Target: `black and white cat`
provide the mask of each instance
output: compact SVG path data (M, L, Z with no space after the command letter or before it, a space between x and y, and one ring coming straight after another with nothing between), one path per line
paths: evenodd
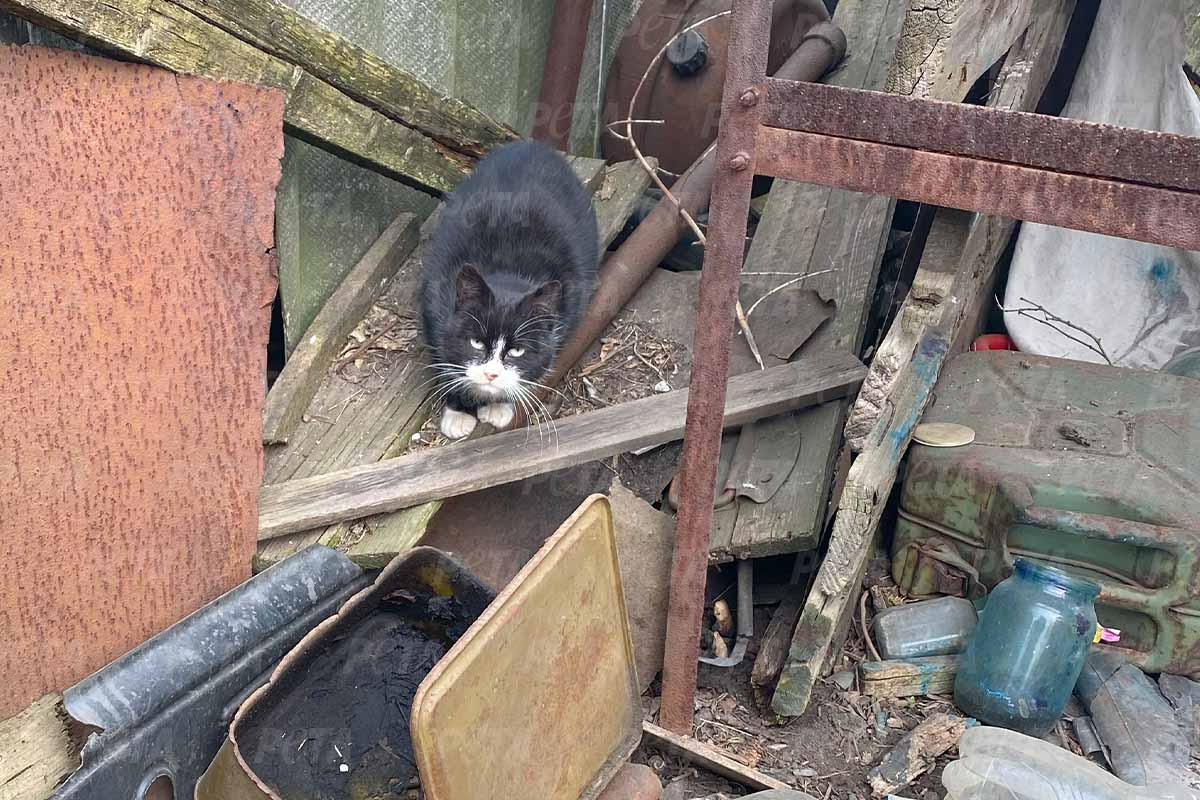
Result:
M479 419L501 429L512 423L515 403L532 407L532 391L551 368L563 342L573 332L593 293L599 258L597 224L589 194L563 157L553 150L530 140L499 147L480 161L474 173L451 194L441 212L423 264L421 299L424 329L446 401L439 429L452 440L469 435Z

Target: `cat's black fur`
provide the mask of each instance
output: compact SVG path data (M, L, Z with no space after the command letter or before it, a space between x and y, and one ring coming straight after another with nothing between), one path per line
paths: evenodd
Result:
M424 259L421 292L422 315L426 339L437 364L470 365L492 353L499 337L506 339L506 350L519 346L526 352L518 358L504 357L505 367L519 367L522 379L539 382L546 374L565 339L572 333L593 293L599 259L597 224L589 194L563 157L544 145L522 140L493 150L446 200ZM465 387L449 393L446 404L455 410L471 412L490 401ZM485 343L482 353L470 345L472 337ZM454 376L443 370L445 384Z

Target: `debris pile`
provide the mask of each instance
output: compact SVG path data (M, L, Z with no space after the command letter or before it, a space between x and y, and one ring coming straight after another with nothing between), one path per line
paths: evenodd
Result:
M981 800L1200 799L1200 181L1200 101L1191 0L1138 4L1035 0L997 12L987 0L726 0L499 4L471 13L413 0L368 4L155 0L151 15L132 1L5 0L0 9L0 80L18 100L0 192L13 232L0 246L15 310L0 319L14 364L7 401L13 468L0 473L10 528L0 543L16 581L0 616L0 671L21 677L0 688L0 798L144 797L456 800ZM515 373L521 387L481 408L453 441L438 422L455 381L526 348L465 339L463 364L430 357L422 328L421 275L448 199L489 152L529 134L563 180L584 217L590 196L600 259L589 304L543 374ZM457 305L496 288L447 283ZM528 296L552 305L565 282Z

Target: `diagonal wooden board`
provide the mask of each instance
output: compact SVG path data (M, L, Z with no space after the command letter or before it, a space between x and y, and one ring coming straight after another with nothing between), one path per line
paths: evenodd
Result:
M307 381L320 387L307 405L268 396L268 405L308 408L306 417L285 446L268 447L265 479L268 484L396 457L408 450L411 435L420 429L429 414L427 376L416 348L386 354L381 364L367 364L361 369L349 364L330 374L331 356L305 358ZM254 568L259 571L315 542L339 548L364 568L379 567L418 541L441 502L437 502L259 542ZM577 174L593 193L602 247L606 247L622 228L650 179L635 161L606 166L596 159L572 158ZM350 297L366 290L375 299L366 314L350 314L350 329L366 315L378 326L394 325L393 330L416 331L414 298L423 249L436 218L435 211L398 267L393 263L385 287L370 279L354 282ZM375 271L370 250L350 275ZM303 347L323 347L320 341L309 344L307 331ZM349 342L344 332L337 343ZM338 315L343 330L348 322Z
M484 142L516 138L515 133L458 101L445 96L403 71L392 70L392 87L402 99L386 103L378 96L365 103L339 89L310 70L341 80L345 78L345 65L327 64L319 68L298 58L294 61L262 49L170 0L0 0L0 9L103 50L179 73L277 88L285 94L284 123L290 133L399 181L437 193L450 191L470 172L474 158L466 152ZM440 142L378 110L375 105L408 117L437 135ZM280 37L293 32L284 23L299 25L300 16L286 20L280 3L274 29ZM441 143L457 136L463 140L463 153ZM403 102L416 100L434 108L404 109ZM339 37L328 36L325 45L335 48L348 43ZM455 134L446 121L455 116L460 127ZM255 0L255 12L264 11L265 0ZM302 37L290 41L297 49L306 39ZM310 34L315 26L307 22L301 29ZM250 23L250 9L243 9L244 22Z
M929 401L943 361L992 274L1015 224L1011 220L942 210L934 223L913 289L875 358L868 383L878 390L873 396L865 387L854 410L855 430L869 430L860 441L862 452L852 466L839 506L828 550L803 609L771 706L780 715L792 716L804 713L816 682L843 641L878 528L912 432ZM1034 109L1054 69L1075 0L1043 0L1032 23L1016 42L997 80L998 90L989 102L1008 108Z
M527 430L514 430L323 475L265 486L259 498L259 539L267 539L328 524L396 510L513 481L552 470L681 438L685 424L688 391L676 391L576 415L560 421L552 444L532 438ZM757 419L827 401L856 390L866 369L849 354L826 353L788 364L735 377L729 383L724 420L725 426L738 426Z

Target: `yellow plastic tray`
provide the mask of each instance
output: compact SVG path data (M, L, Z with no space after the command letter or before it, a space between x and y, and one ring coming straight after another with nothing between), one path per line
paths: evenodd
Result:
M425 679L415 697L410 725L422 786L427 800L592 800L623 764L641 740L641 712L633 651L620 579L611 510L607 498L597 494L587 499L510 583Z

